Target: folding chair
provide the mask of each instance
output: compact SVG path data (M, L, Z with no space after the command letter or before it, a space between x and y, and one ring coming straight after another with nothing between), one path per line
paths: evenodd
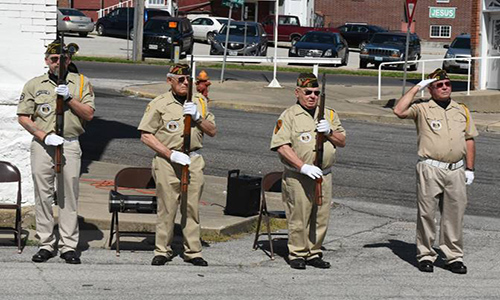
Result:
M18 247L18 253L22 253L21 240L22 229L21 226L21 198L22 200L21 191L21 175L19 169L15 166L8 162L4 161L0 161L0 182L4 183L11 182L18 182L17 193L17 199L15 204L0 204L0 209L16 209L16 214L14 227L0 227L0 230L14 231L14 237Z
M156 195L123 194L117 191L120 188L145 189L149 189L154 190L156 187L152 174L151 168L130 167L120 170L115 176L114 185L114 189L110 191L109 198L109 212L112 214L110 230L109 247L111 248L113 237L116 233L116 255L120 256L120 245L119 212L124 213L140 213L149 214L156 213L157 209Z
M259 236L266 234L266 233L260 233L260 229L263 217L267 225L267 234L271 252L270 255L271 260L274 260L274 252L272 235L286 235L289 233L279 233L281 232L271 233L270 230L270 218L286 219L286 215L284 211L269 211L267 208L266 196L266 192L282 192L281 182L282 176L282 172L272 172L265 175L262 180L261 187L261 196L260 209L257 227L253 247L254 251L258 248L258 244Z

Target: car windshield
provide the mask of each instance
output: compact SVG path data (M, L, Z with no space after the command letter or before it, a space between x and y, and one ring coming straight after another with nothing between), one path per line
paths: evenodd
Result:
M229 34L231 35L244 36L245 34L245 27L246 27L246 34L248 36L257 36L257 29L255 25L251 25L237 24L235 25L231 24L230 26L230 30ZM225 26L221 29L220 34L226 34L227 29L227 25L223 25Z
M80 11L71 9L59 9L62 14L68 16L87 16Z
M451 45L450 48L466 49L470 49L471 48L470 43L470 38L456 38Z
M374 35L371 41L371 43L382 44L405 44L406 40L406 38L405 36L395 35L383 35L377 34L375 35Z
M378 32L386 31L387 30L383 28L375 25L369 25L371 26L367 26L371 29Z
M146 31L154 33L162 33L166 35L171 35L176 34L179 32L179 28L178 30L180 24L176 21L160 20L151 19L146 23L144 27L144 31Z
M308 33L302 37L300 41L303 42L311 43L330 44L336 44L335 41L334 37L331 35L322 34Z
M226 25L228 22L228 20L226 19L217 19L217 21L221 24Z

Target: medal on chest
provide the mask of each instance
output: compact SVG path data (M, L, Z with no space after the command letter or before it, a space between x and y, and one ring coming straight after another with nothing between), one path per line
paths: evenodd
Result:
M312 139L312 138L311 134L307 132L308 133L302 133L299 137L300 141L304 143L309 143Z
M441 130L442 126L442 125L441 121L437 120L433 120L431 123L431 128L436 131L437 131Z
M45 117L49 115L52 111L52 108L50 104L46 103L39 106L38 111L40 115Z
M169 121L166 126L167 130L170 132L177 132L175 131L179 130L179 126L180 127L178 122L176 121Z

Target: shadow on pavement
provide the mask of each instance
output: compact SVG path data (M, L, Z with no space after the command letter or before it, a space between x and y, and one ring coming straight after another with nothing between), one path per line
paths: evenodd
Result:
M404 261L405 261L415 267L417 267L416 254L416 245L413 243L408 243L398 240L388 240L388 243L383 243L367 244L362 247L367 248L380 248L384 247L388 248L397 256Z

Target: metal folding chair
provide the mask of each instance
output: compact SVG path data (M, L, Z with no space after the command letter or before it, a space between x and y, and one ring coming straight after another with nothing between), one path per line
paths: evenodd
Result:
M0 231L1 230L13 231L15 240L17 244L18 248L18 253L22 253L21 240L22 229L21 226L21 198L22 200L21 191L21 175L19 169L15 166L8 162L4 161L0 161L0 183L16 182L18 183L17 190L17 198L15 204L0 204L0 209L12 209L16 210L16 214L14 227L0 227Z
M271 260L274 260L274 252L272 235L286 235L289 233L276 232L272 233L270 230L270 219L273 218L282 219L286 219L286 215L284 211L269 211L267 207L266 196L266 192L281 192L281 186L282 172L272 172L265 175L262 180L261 187L261 196L260 209L256 232L253 247L255 251L258 247L259 236L267 234L270 247L270 256ZM267 233L261 233L260 230L263 218L266 223L267 229Z

